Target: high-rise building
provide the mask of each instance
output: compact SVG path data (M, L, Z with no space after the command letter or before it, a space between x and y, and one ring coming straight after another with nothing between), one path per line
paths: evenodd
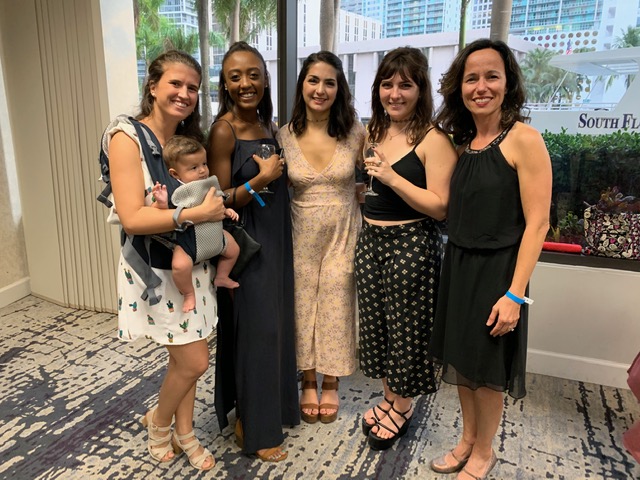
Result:
M171 20L174 24L182 29L185 34L198 33L198 23L197 14L195 6L195 0L165 0L163 4L159 8L158 13L163 16Z
M384 26L384 37L389 38L403 36L450 31L454 31L458 26L460 15L460 0L432 0L428 1L420 0L341 0L341 9L379 20Z

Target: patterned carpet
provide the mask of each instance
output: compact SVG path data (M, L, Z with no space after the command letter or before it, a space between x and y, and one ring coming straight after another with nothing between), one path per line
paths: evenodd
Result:
M358 373L341 381L341 413L337 423L306 425L286 430L289 458L281 464L267 464L239 453L230 427L220 433L212 411L213 365L199 386L196 410L196 434L214 453L218 463L211 472L197 473L182 456L168 466L160 466L148 457L144 443L147 435L137 420L155 402L166 360L166 351L150 343L125 344L115 339L116 323L112 315L62 308L32 296L0 309L0 455L0 478L25 479L112 479L199 478L234 479L452 479L456 476L437 475L428 468L429 460L451 446L461 427L455 388L445 385L434 395L417 399L415 418L407 436L386 453L369 451L359 428L360 413L378 399L378 385ZM630 391L536 375L528 375L528 394L523 401L505 400L505 413L495 446L499 459L490 479L640 479L640 467L622 446L621 435L640 415L640 407Z

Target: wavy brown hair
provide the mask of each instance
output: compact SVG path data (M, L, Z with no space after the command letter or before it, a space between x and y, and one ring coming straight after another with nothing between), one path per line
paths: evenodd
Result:
M370 141L378 143L383 140L391 123L390 119L381 103L379 89L383 80L389 79L398 73L404 81L411 80L418 86L419 95L414 114L406 128L406 133L409 144L416 145L422 141L433 122L434 107L431 84L428 73L428 60L419 49L411 47L400 47L388 52L383 59L379 66L371 89L372 95L372 115L368 128Z
M342 140L348 136L356 120L356 114L351 93L344 72L341 60L334 53L327 51L319 51L308 56L303 63L297 82L294 104L289 129L297 136L301 135L305 130L307 126L306 104L303 97L303 85L310 68L317 63L325 63L336 69L337 91L336 98L330 109L329 118L327 127L329 136Z
M436 121L446 133L452 134L455 144L461 145L469 142L476 134L476 127L471 114L464 104L462 96L462 85L466 61L471 54L477 51L485 49L493 49L499 53L505 65L506 85L506 91L502 106L501 127L505 129L517 121L525 121L529 119L523 111L526 98L523 76L514 54L505 42L486 39L479 39L469 44L458 53L448 71L443 75L439 92L443 95L443 103L437 116Z
M219 109L214 122L228 112L232 112L235 104L225 87L224 66L227 59L236 52L249 52L255 55L260 61L263 67L265 78L264 94L257 108L259 121L271 132L273 113L273 108L271 94L271 84L265 60L258 50L247 43L243 41L233 43L223 57L219 80Z
M195 70L202 81L202 70L200 64L190 55L184 52L177 50L169 50L160 55L152 61L148 68L148 73L144 83L142 96L139 108L141 112L135 117L139 120L150 115L153 109L155 99L151 94L150 90L152 86L158 83L169 65L174 64L182 64ZM189 116L179 123L175 133L193 138L201 142L205 139L200 127L199 95L194 110Z

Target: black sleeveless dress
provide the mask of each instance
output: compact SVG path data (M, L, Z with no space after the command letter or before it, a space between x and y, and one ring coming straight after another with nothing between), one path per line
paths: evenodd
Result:
M235 290L232 303L226 289L218 289L219 315L216 360L215 403L220 429L228 425L227 415L235 406L237 415L242 419L244 432L244 452L253 453L260 449L278 446L284 442L283 426L297 425L300 421L297 386L293 302L293 258L289 196L286 172L268 186L273 194L260 194L266 204L263 208L254 200L237 210L247 232L261 244L261 250L254 256L238 278L240 286ZM236 139L234 155L232 161L232 186L243 188L244 183L258 174L258 167L252 157L261 143L278 144L274 138L255 140Z
M508 128L486 147L480 150L473 150L468 147L460 157L452 177L448 219L449 236L444 259L436 315L429 353L443 364L442 378L446 382L472 388L486 387L499 391L507 391L514 399L526 396L525 379L528 315L528 305L521 306L519 321L514 331L500 337L492 337L489 333L493 326L486 326L492 307L506 292L510 286L515 268L517 256L525 225L517 173L506 161L498 145L508 134Z

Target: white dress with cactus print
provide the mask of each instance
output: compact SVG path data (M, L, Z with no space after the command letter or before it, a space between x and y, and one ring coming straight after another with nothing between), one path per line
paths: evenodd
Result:
M143 337L164 345L181 345L207 338L212 332L217 323L217 312L216 289L212 282L216 269L205 261L193 266L192 279L196 295L196 309L186 313L182 312L183 297L174 284L171 270L152 269L162 280L162 284L155 288L155 294L161 296L161 302L152 306L140 297L145 288L145 284L121 254L117 273L118 295L118 335L122 340L131 341ZM153 183L145 162L141 157L141 164L147 189L146 204L151 205L151 190ZM138 142L134 129L124 125L116 125L108 134L109 140L117 131L122 131Z

